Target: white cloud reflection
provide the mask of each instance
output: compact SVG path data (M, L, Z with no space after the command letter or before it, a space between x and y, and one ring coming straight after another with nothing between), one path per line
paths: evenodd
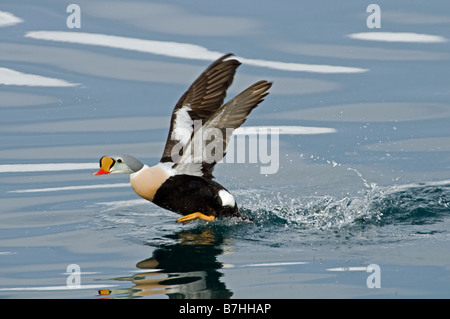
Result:
M78 86L78 83L71 83L61 79L51 78L39 75L24 73L8 68L0 67L0 84L6 85L27 86L50 87L69 87Z
M204 47L195 44L164 41L160 41L132 38L112 35L77 32L53 31L32 31L25 34L26 37L36 39L99 46L142 52L178 58L201 60L214 60L223 55L223 52L212 51ZM308 64L289 62L274 61L259 59L254 59L235 57L240 61L249 65L287 71L302 72L325 73L359 73L369 71L366 69L353 67L326 65Z
M6 164L0 165L0 173L13 173L36 172L48 172L57 171L80 170L91 170L99 167L98 163L38 163L32 164Z
M191 84L194 76L201 73L205 66L186 63L155 61L147 59L128 58L71 48L56 47L47 45L37 45L2 43L0 53L0 60L24 63L34 63L45 66L50 65L57 68L70 71L70 75L79 74L97 77L102 77L130 81L138 81L187 85ZM343 84L333 81L303 77L296 74L291 76L270 76L269 80L274 82L270 94L293 95L315 93L336 90L341 88ZM253 75L246 73L241 74L235 78L229 91L231 96L240 92L251 83L260 80L260 76ZM17 104L28 103L6 99L1 99L3 93L0 93L0 106L13 106ZM37 103L41 103L40 99L36 99ZM49 55L53 59L48 59ZM19 99L16 95L15 100Z
M444 37L437 35L423 34L404 32L363 32L361 33L354 33L347 36L353 39L373 41L391 42L414 43L441 43L449 41Z
M8 12L2 11L0 11L0 27L6 27L14 25L20 23L24 22L23 21L21 18L17 17L13 14Z

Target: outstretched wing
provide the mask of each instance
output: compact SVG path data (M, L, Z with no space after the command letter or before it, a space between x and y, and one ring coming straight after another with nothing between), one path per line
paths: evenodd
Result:
M184 152L173 168L180 174L200 175L206 178L213 178L212 172L215 164L225 156L225 151L234 130L239 127L246 121L247 117L256 106L263 101L265 96L269 94L268 91L272 84L264 80L256 83L251 86L229 101L218 109L196 130L186 146Z
M180 156L180 150L184 148L191 138L193 133L194 120L200 120L204 122L221 107L226 95L226 91L231 84L237 68L241 63L234 59L226 60L233 55L231 53L223 56L211 64L193 83L180 99L176 105L172 114L169 132L161 160L161 162L173 161L173 156Z

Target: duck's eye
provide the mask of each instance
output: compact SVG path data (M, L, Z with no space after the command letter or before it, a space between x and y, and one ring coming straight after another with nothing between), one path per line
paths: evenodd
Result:
M124 161L120 158L118 158L117 161L118 163L122 163Z

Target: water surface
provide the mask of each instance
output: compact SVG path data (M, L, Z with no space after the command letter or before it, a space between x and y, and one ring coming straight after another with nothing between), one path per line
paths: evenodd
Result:
M449 298L450 161L449 18L444 14L447 4L415 1L380 2L382 29L368 29L366 6L355 2L295 3L214 3L95 1L77 1L81 9L81 29L69 29L66 24L68 2L50 1L4 1L0 8L0 254L0 298ZM128 185L128 176L91 176L103 154L131 153L151 166L160 159L173 106L192 81L214 58L232 51L243 63L230 90L229 98L260 78L275 82L269 96L250 116L245 126L283 128L279 137L279 167L275 174L260 174L261 163L227 161L216 166L215 177L235 195L242 211L254 221L218 220L211 223L196 222L183 226L175 223L177 215L159 208L139 198ZM380 266L380 288L368 288L369 265ZM80 267L80 285L72 288L68 266L74 264Z

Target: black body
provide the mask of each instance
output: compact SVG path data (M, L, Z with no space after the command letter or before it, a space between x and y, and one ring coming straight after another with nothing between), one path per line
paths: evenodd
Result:
M220 198L218 192L226 189L217 182L196 176L188 175L176 175L170 177L160 186L155 195L152 202L161 207L181 214L186 215L199 212L205 215L219 217L224 216L229 217L236 216L240 216L236 203L233 207L227 206L223 206Z

